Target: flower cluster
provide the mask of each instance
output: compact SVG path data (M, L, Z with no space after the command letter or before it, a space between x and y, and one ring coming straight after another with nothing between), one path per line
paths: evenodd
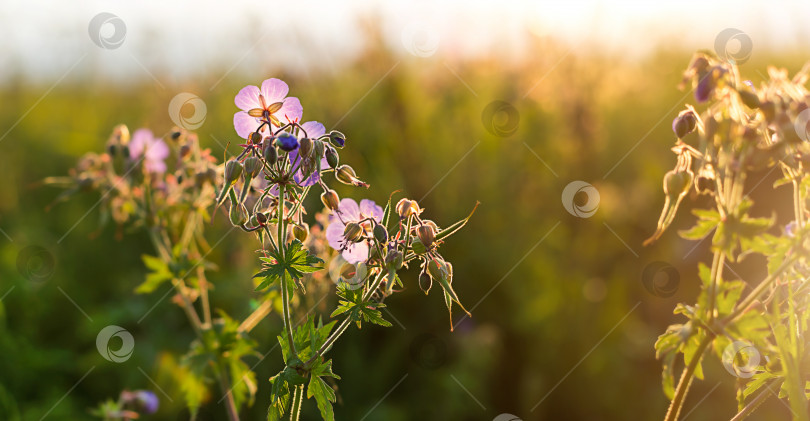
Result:
M733 419L743 419L756 409L763 399L771 398L771 388L781 389L780 397L786 397L795 419L809 420L806 392L806 338L810 333L810 313L804 310L810 303L807 280L810 255L808 231L810 180L810 145L808 137L810 118L810 91L806 88L810 64L790 79L784 69L768 68L769 79L758 86L741 78L737 65L705 53L697 53L684 73L683 87L692 86L701 111L689 105L673 120L672 127L677 139L672 149L677 156L677 165L664 176L665 203L654 234L645 244L649 244L660 238L673 221L680 204L689 193L706 196L713 202L709 208L693 211L698 218L694 227L679 234L686 239L703 240L711 234L711 267L701 263L698 271L702 287L696 305L679 304L675 312L687 318L683 323L671 325L656 343L656 354L664 363L664 390L671 401L666 421L677 421L693 377L701 377L704 354L713 349L728 371L739 378L737 394L740 413ZM782 229L773 230L777 215L783 208L777 203L758 203L758 212L772 217L753 217L755 205L749 193L777 168L783 176L773 187L791 186L793 191L792 221ZM753 287L731 277L737 273L730 265L754 253L767 259L767 277ZM674 371L678 355L683 355L683 373L676 385Z
M102 211L121 227L144 227L154 247L154 255L143 255L143 261L150 273L134 291L149 294L169 283L175 294L171 301L182 308L196 337L178 364L170 357L161 369L180 384L193 418L197 414L210 383L220 385L228 419L238 421L240 408L253 402L259 388L255 373L243 358L258 354L258 344L247 335L276 308L285 325L278 338L286 368L271 379L268 419L277 420L286 415L297 421L304 396L314 399L324 420L333 420L334 393L325 378L338 378L325 355L349 326L367 323L390 327L381 312L385 299L407 285L398 274L413 261L421 263L418 285L427 295L434 281L439 283L452 321L452 306L461 304L453 286L453 268L438 251L445 240L464 226L472 214L444 228L422 216L424 209L415 201L406 198L392 204L393 193L383 207L370 200L341 199L328 182L368 188L351 166L340 163L339 151L348 143L344 134L315 121L302 122L303 108L298 98L288 96L290 87L279 79L267 79L259 86L246 86L235 96L234 130L243 140L237 155L218 166L208 150L201 148L196 134L173 128L168 136L157 137L148 129L138 129L131 136L126 125L117 126L109 138L106 153L85 155L68 177L49 178L45 182L67 188L58 201L82 190L102 193ZM215 266L205 259L213 247L205 240L205 228L227 201L228 222L258 239L261 269L254 277L254 287L261 295L251 314L239 322L221 310L212 311L206 271ZM96 415L111 418L132 419L157 409L157 399L146 391L123 392L120 401L103 403ZM331 294L336 283L336 307L328 323L307 314L306 322L294 326L292 313L303 313L301 294ZM307 209L306 200L313 190L319 190L323 209Z
M138 419L143 414L153 414L157 412L159 405L159 400L153 391L145 390L138 390L132 391L124 390L117 401L109 400L104 402L91 412L94 416L113 421L125 421Z

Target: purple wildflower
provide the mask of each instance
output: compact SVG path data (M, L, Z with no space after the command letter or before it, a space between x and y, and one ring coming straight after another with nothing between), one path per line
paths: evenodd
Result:
M794 238L796 234L796 230L798 229L798 225L796 221L792 221L786 225L784 229L786 236L791 237L789 238Z
M339 216L333 213L330 217L330 222L326 229L326 236L330 247L339 251L347 262L354 264L361 262L365 262L368 258L370 246L367 240L351 243L347 243L343 235L346 224L352 222L358 223L364 219L371 218L378 222L382 222L383 209L373 201L366 199L361 200L359 207L355 200L349 198L345 198L340 201L338 209ZM365 221L361 225L365 230L367 234L370 233L373 227L371 221Z
M315 139L325 134L325 127L320 123L314 121L310 121L301 124L301 125L309 138ZM302 168L294 174L294 179L296 183L303 187L313 185L317 183L319 179L319 172L315 171L305 180L303 180L304 172ZM296 165L299 158L298 150L295 150L289 153L289 160L292 165ZM320 168L323 169L329 168L328 162L327 162L325 157L322 157Z
M303 110L299 99L294 97L287 97L289 90L287 83L275 78L264 80L260 89L252 85L244 87L235 97L235 104L242 110L234 114L234 126L237 133L240 137L247 139L249 134L255 131L261 124L262 118L272 121L274 125L279 126L301 119ZM251 110L262 110L263 115L259 117L249 114ZM269 129L266 125L261 134L269 135ZM281 103L280 108L276 104Z
M155 413L158 409L159 405L159 400L157 396L152 391L146 390L135 390L136 399L143 409L147 414L151 414Z
M169 155L169 148L163 140L155 137L149 129L140 129L135 131L129 146L130 157L136 161L143 155L144 166L147 172L154 173L162 173L166 171L166 165L164 161Z

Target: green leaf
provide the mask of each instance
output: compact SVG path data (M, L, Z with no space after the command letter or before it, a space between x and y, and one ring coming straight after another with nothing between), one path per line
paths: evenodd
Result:
M363 293L361 289L353 290L349 288L342 282L338 287L338 295L340 298L337 309L329 317L334 317L341 314L348 313L347 316L361 328L363 320L368 322L386 327L392 326L390 322L386 321L378 309L386 306L384 304L363 300Z
M279 253L273 250L269 251L270 257L262 257L261 260L264 261L263 270L256 274L253 278L264 277L265 279L256 289L256 291L262 290L278 280L286 273L292 280L297 281L303 278L304 274L314 272L322 269L323 267L318 265L324 261L310 253L297 238L285 247L283 256Z
M720 217L718 212L713 210L703 210L697 209L692 212L699 218L695 226L688 230L679 231L679 235L684 239L699 240L705 237L715 229L720 221Z
M323 381L320 377L312 376L307 389L307 395L308 399L314 397L322 418L326 421L334 421L334 414L331 402L335 402L336 398L335 394L331 387Z
M136 293L141 294L151 293L163 283L166 281L173 279L174 276L167 263L158 257L146 255L142 255L142 260L147 268L152 271L147 276L145 281L138 286L135 290Z

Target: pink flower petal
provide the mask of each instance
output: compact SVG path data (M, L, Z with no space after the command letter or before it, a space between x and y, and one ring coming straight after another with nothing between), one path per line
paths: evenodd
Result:
M276 102L281 102L287 95L289 91L289 88L287 84L281 80L276 78L271 78L263 81L261 88L261 93L264 97L266 105L269 105Z
M321 123L314 121L310 121L300 124L306 133L308 137L314 139L319 137L325 134L325 127ZM303 137L303 134L300 135Z
M243 111L238 111L240 112L235 113L233 123L234 121L234 127L238 135L246 140L250 133L254 131L258 128L260 124L259 119L252 117Z
M284 99L282 107L274 115L283 125L294 121L300 121L303 114L303 108L298 98L294 97L291 97Z
M154 137L152 133L149 129L142 128L135 131L129 144L129 151L131 159L136 159L140 157L143 153L147 146L154 141Z
M260 92L258 87L250 85L252 86L247 86L241 89L235 98L235 105L242 110L247 111L253 108L260 108L261 104L259 100L259 96Z
M330 247L336 250L340 250L343 244L343 233L346 226L339 220L335 220L328 225L325 233Z
M360 203L359 210L363 217L370 217L374 218L378 222L382 221L383 209L371 200L363 199Z
M348 222L355 222L361 220L360 210L356 201L350 198L345 198L340 201L338 209L340 210L343 221Z
M147 172L154 173L164 173L166 170L166 166L165 162L158 160L159 161L145 160L145 168Z
M369 247L366 241L357 243L351 244L347 249L342 252L342 257L349 263L354 264L367 261L369 253Z
M154 142L147 146L145 154L146 159L152 161L161 161L167 158L170 152L169 148L166 143L159 139L155 139Z

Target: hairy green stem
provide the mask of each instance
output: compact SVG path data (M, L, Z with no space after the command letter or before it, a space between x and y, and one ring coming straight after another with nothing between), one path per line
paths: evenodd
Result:
M323 344L305 364L305 367L309 367L315 360L325 354L333 344L347 329L351 323L351 319L348 315L330 335ZM374 281L371 288L366 293L363 298L364 301L369 299L374 291L378 288L385 276L386 272L382 271L377 276Z
M280 285L283 308L283 319L288 338L288 343L292 357L297 357L297 352L294 343L292 325L290 311L290 298L288 294L287 281L288 283L286 270L281 276ZM285 184L279 184L278 220L277 224L278 228L278 254L284 258L284 236L286 233L286 223L284 219L284 204Z
M699 344L693 358L684 370L676 388L674 396L671 402L664 421L677 421L687 393L690 386L697 367L705 351L713 339L713 335L708 332Z
M295 387L293 395L292 402L292 406L290 414L290 421L298 421L300 416L300 412L304 393L304 385L299 385Z
M221 388L226 397L225 402L229 421L239 421L238 409L237 409L228 377L226 367L220 362L218 365L218 376Z

